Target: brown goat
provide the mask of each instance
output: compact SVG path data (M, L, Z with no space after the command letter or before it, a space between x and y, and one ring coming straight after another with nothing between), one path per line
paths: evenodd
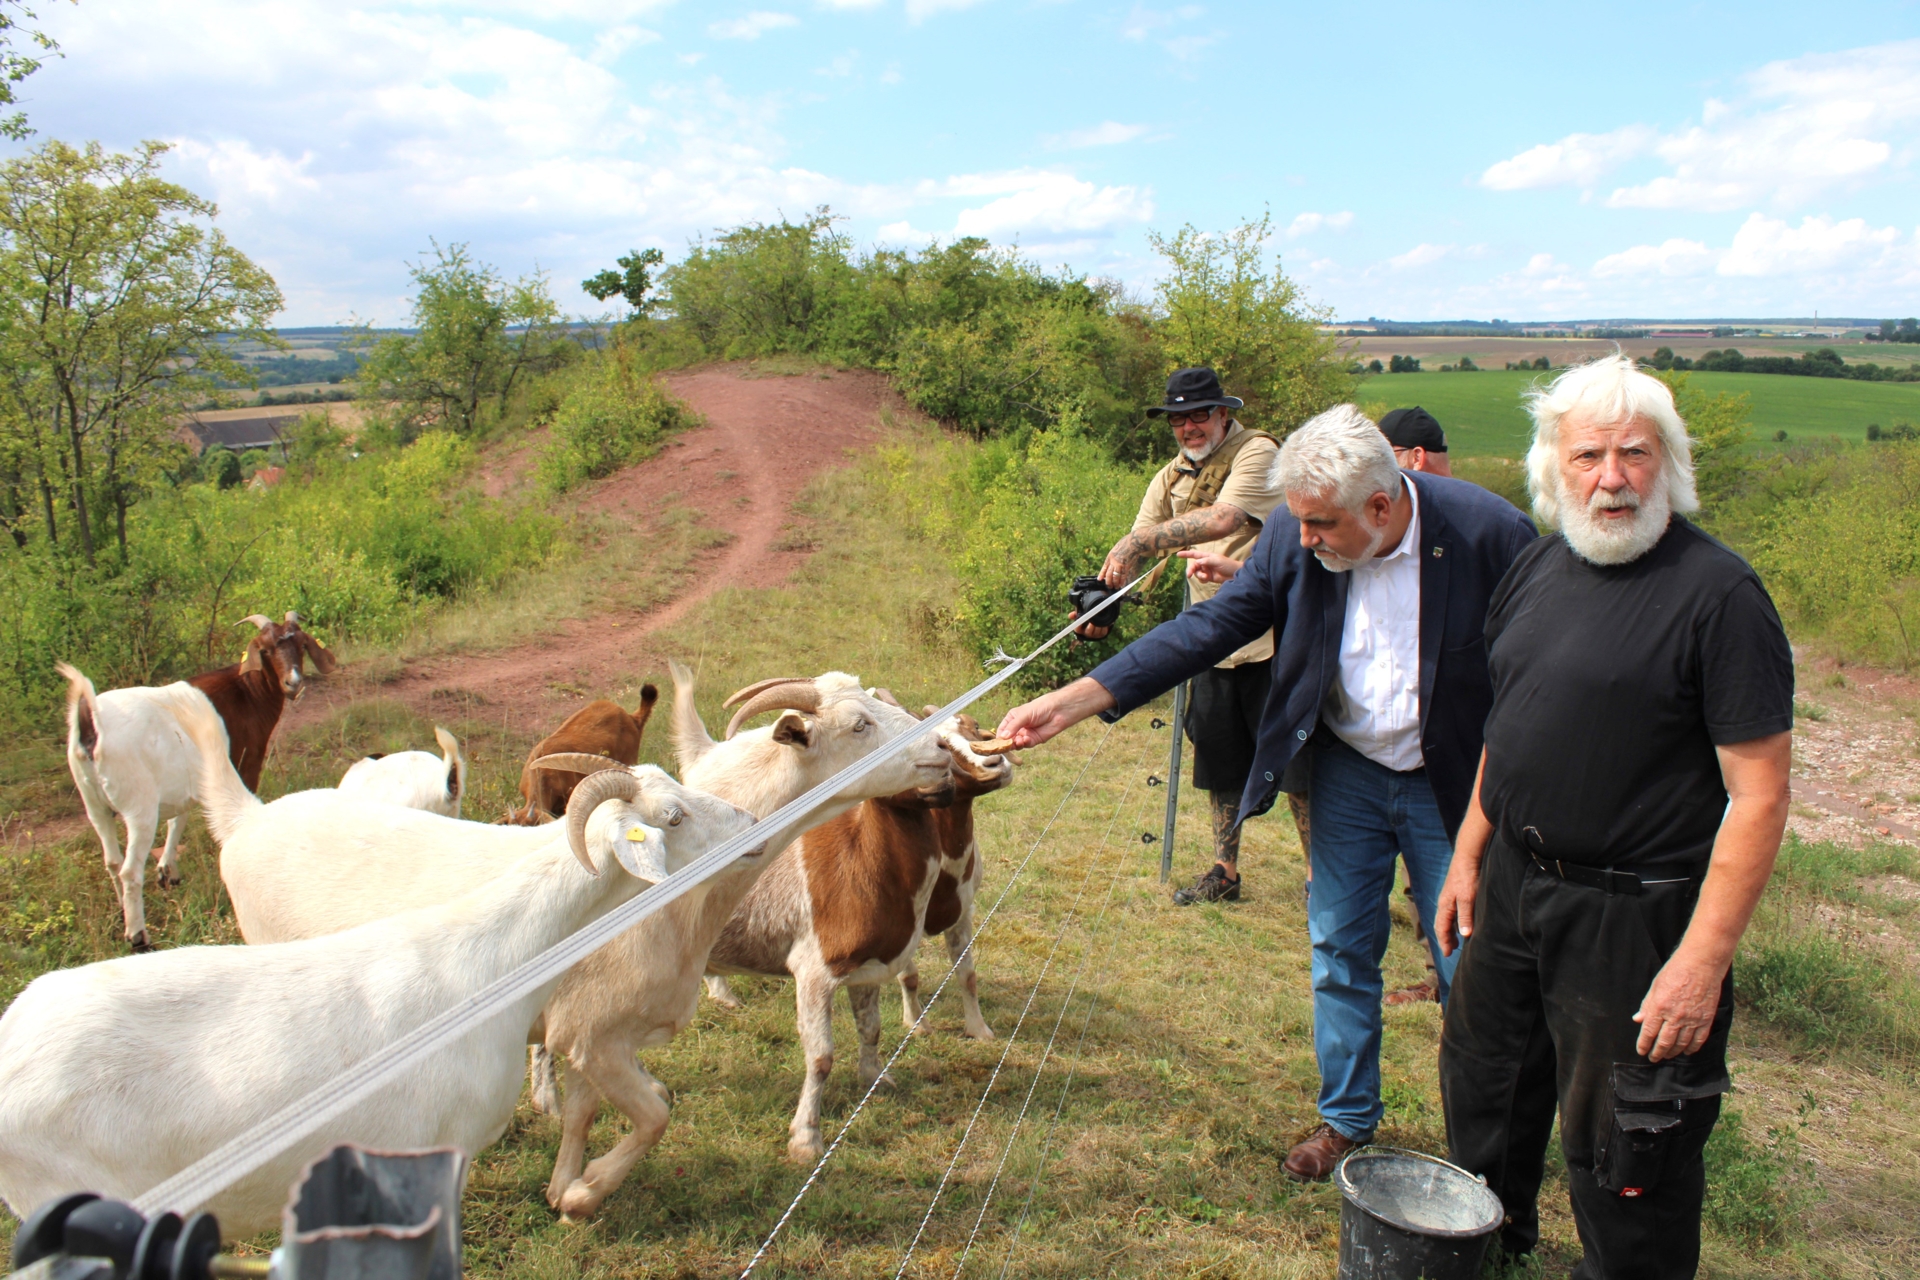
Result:
M330 674L337 666L334 656L301 628L297 613L290 610L279 624L260 614L242 620L257 625L242 662L191 678L188 683L199 689L215 707L227 727L231 762L249 790L256 792L269 743L287 699L298 699L304 692L303 659L311 658L319 674Z
M534 761L544 756L571 753L601 756L630 766L638 763L643 733L658 698L657 687L650 683L642 685L640 706L631 715L612 700L598 699L572 714L555 730L532 748L523 767L519 788L526 805L508 810L501 823L531 826L549 822L566 809L568 799L585 774L534 768Z

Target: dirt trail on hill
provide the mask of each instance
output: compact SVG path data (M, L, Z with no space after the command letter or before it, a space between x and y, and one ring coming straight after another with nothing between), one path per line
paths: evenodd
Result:
M441 655L410 663L399 677L378 684L357 682L348 668L290 708L280 731L317 721L357 698L397 699L424 716L449 716L461 704L534 740L590 698L615 692L638 672L664 675L666 654L654 651L649 639L722 586L757 588L782 584L810 553L779 546L795 501L811 478L847 463L849 453L881 437L881 408L900 404L882 376L864 371L826 370L797 375L755 375L737 366L720 366L668 376L669 390L705 418L705 425L675 437L658 455L578 493L580 505L648 527L669 498L706 528L728 535L725 544L698 554L670 600L650 609L619 609L572 619L535 641L494 653Z

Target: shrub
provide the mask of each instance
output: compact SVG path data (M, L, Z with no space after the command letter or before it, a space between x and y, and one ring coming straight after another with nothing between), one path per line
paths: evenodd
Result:
M1001 648L1016 657L1032 650L1067 622L1066 592L1075 576L1097 572L1110 548L1130 528L1152 469L1116 464L1071 415L1058 428L1034 434L1025 449L1001 449L993 455L993 469L977 487L977 510L962 536L956 571L964 585L956 617L961 634L983 659ZM1180 598L1177 560L1148 604L1122 606L1120 626L1107 639L1093 643L1063 642L1015 678L1027 688L1050 687L1082 674L1179 608Z
M577 381L560 401L552 420L552 443L538 464L541 481L549 491L560 494L586 481L600 478L651 455L667 435L691 425L695 417L649 376L636 370L632 361L618 348L582 363Z
M1719 1232L1757 1244L1779 1245L1794 1233L1798 1218L1820 1197L1814 1164L1800 1152L1799 1132L1813 1108L1808 1097L1798 1125L1770 1127L1763 1142L1748 1134L1743 1113L1724 1107L1705 1150L1707 1192L1704 1216Z

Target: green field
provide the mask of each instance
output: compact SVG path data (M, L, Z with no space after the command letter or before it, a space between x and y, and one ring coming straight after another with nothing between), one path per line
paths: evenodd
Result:
M1920 422L1920 383L1870 383L1847 380L1763 374L1692 373L1690 386L1705 393L1748 393L1756 441L1769 441L1783 429L1795 440L1831 436L1863 441L1868 423ZM1419 404L1439 419L1448 434L1450 451L1458 456L1521 456L1532 430L1520 398L1525 389L1548 374L1482 370L1467 374L1431 372L1379 375L1364 379L1356 395L1364 407L1384 409Z

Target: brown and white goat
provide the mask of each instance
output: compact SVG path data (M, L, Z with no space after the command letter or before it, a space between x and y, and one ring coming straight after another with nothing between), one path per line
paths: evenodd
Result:
M177 860L180 818L197 795L195 753L156 688L134 687L97 694L89 678L63 662L56 667L68 682L68 763L115 886L127 940L137 952L150 949L144 918L144 876L158 823L164 819L168 828L159 864L160 887L180 883ZM282 624L256 614L244 620L258 627L242 662L186 681L212 703L227 730L230 760L250 790L256 789L268 745L287 696L298 697L303 688L302 660L310 655L322 673L335 669L333 656L299 628L297 616L290 611ZM127 842L123 854L115 824L117 818L126 826Z
M553 821L556 815L565 811L571 792L586 775L549 768L536 768L534 762L544 757L576 754L601 757L631 766L638 763L642 737L659 695L657 687L649 683L642 685L640 706L630 714L612 700L598 699L570 715L557 729L537 743L527 755L519 786L525 805L509 809L500 822L512 825L534 826Z
M817 1159L823 1148L819 1125L820 1098L833 1064L831 1005L835 990L846 987L860 1036L860 1078L868 1085L879 1077L880 987L892 977L906 981L943 881L951 886L939 917L956 957L972 921L959 902L959 885L977 887L981 861L972 828L972 800L1010 783L1013 766L1004 756L975 754L970 745L985 738L969 717L940 735L952 761L947 782L872 800L806 833L749 889L708 956L709 992L724 1003L733 1003L721 975L739 973L794 977L798 1027L807 1070L790 1130L789 1157L802 1163ZM979 1012L970 953L963 962L969 1033L991 1037ZM909 992L910 1020L918 1016L917 997Z

